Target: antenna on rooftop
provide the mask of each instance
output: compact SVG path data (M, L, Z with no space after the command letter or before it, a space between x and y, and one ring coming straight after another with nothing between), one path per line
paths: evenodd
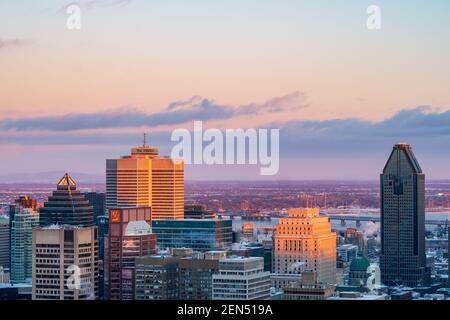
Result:
M147 143L147 133L142 134L144 135L143 147L147 147L148 146Z

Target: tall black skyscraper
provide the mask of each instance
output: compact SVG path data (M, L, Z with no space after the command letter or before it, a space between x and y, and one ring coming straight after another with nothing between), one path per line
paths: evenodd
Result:
M93 208L83 194L78 191L74 180L66 173L60 180L57 185L57 188L44 204L44 207L40 209L40 226L42 227L49 226L54 224L86 227L95 225L93 214Z
M381 241L382 251L380 257L381 280L384 285L402 285L411 286L426 285L429 281L429 273L426 266L425 243L425 176L409 144L402 143L395 145L381 175Z

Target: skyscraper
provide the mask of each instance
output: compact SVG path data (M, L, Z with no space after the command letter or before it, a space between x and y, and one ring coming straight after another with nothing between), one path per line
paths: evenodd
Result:
M288 209L288 218L280 218L274 237L274 274L298 274L305 270L311 270L317 273L317 283L325 283L333 285L336 283L336 235L331 229L331 224L327 217L319 215L320 211L316 208L312 209L301 208L299 209Z
M156 236L152 233L151 222L151 209L142 207L140 208L118 209L110 209L109 224L109 232L108 243L105 243L105 281L107 289L105 294L107 299L116 300L130 300L134 299L135 289L135 259L141 257L148 256L156 253Z
M38 228L33 230L33 284L32 288L33 296L33 300L95 300L98 296L98 259L97 244L98 236L96 227L85 227L53 225L53 226Z
M425 176L409 144L401 143L395 145L380 177L381 209L381 253L380 258L381 280L384 285L404 285L409 286L426 285L429 281L429 271L426 266L425 243Z
M94 226L93 209L84 195L77 190L77 186L74 180L66 173L60 180L57 185L57 188L44 204L44 208L40 208L40 226L44 227L56 224L62 225L85 226Z
M10 232L11 242L10 249L11 281L14 283L20 283L24 282L32 277L32 229L39 226L39 215L37 211L37 204L36 200L32 199L28 196L23 196L10 206Z
M152 220L167 219L182 219L184 216L184 165L183 161L175 161L169 158L159 156L157 148L149 147L144 138L144 144L140 147L132 148L131 155L123 157L119 159L111 159L106 161L106 177L107 191L106 202L107 208L123 208L152 207Z
M169 158L154 158L152 161L152 220L173 219L183 219L184 215L184 163L181 161L175 161Z
M82 194L77 190L75 181L66 173L57 184L57 189L40 210L40 227L33 229L32 275L33 281L33 299L58 300L73 300L96 299L98 295L98 230L94 223L92 207Z
M5 269L9 269L10 241L10 234L9 219L0 216L0 267L2 267Z

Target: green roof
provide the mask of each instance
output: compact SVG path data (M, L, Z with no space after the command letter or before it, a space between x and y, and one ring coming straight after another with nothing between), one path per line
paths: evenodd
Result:
M350 271L366 271L368 268L370 264L368 260L363 254L362 252L358 252L357 256L352 259L350 266Z

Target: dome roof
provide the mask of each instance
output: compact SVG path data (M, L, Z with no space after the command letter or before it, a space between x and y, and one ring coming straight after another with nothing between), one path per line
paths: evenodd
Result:
M358 252L357 256L352 259L350 266L350 271L366 271L370 264L368 260L363 254L362 252Z

